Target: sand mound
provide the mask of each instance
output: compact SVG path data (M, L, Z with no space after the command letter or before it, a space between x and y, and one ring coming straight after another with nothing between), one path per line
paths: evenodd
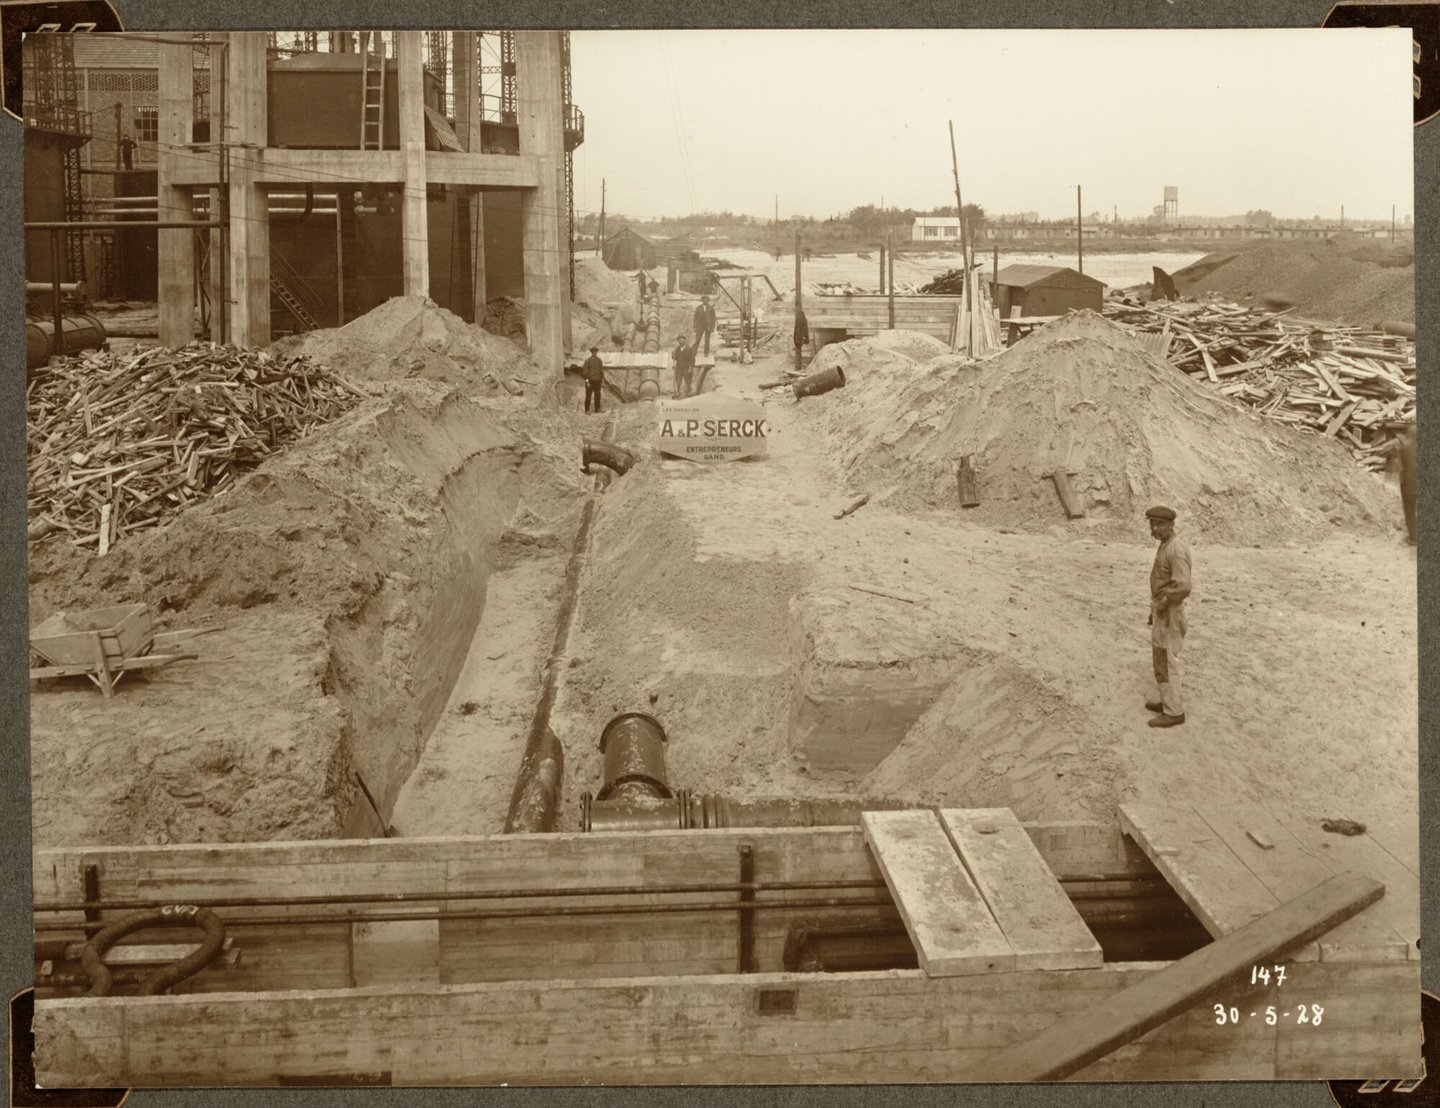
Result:
M593 255L575 260L575 301L596 308L603 308L612 304L636 301L638 293L638 287L633 271L612 270L598 257Z
M395 297L342 327L320 330L282 340L274 346L278 352L301 354L344 374L370 380L421 378L498 392L501 379L516 377L538 382L541 375L520 344L469 324L425 297Z
M1050 473L1063 466L1087 517L1069 526L1103 536L1143 536L1143 510L1157 501L1176 507L1188 532L1231 543L1318 538L1340 529L1375 529L1394 512L1383 481L1355 466L1347 451L1334 441L1270 423L1147 355L1128 335L1093 312L1065 316L994 359L974 363L950 354L921 360L863 339L821 355L846 360L847 387L812 405L836 444L836 458L856 488L891 489L890 505L909 510L957 507L956 470L961 455L974 455L982 505L966 515L989 525L1033 529L1065 524Z
M1415 320L1413 251L1410 246L1348 236L1335 239L1251 242L1211 254L1173 275L1179 290L1190 296L1212 291L1233 298L1279 298L1296 304L1303 315L1367 326L1385 320Z

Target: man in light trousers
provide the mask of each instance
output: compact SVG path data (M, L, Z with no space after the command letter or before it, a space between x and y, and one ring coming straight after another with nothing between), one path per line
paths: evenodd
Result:
M1175 534L1176 511L1168 507L1156 506L1147 511L1151 534L1160 541L1150 575L1152 658L1157 690L1154 699L1145 703L1146 709L1157 714L1149 721L1149 726L1160 728L1177 726L1185 722L1179 660L1186 632L1184 602L1191 592L1191 555L1187 540Z

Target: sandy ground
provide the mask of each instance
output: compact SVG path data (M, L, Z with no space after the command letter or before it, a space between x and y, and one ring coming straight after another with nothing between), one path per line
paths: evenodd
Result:
M1320 818L1342 816L1364 822L1398 822L1414 863L1418 795L1415 554L1398 536L1337 537L1314 545L1197 546L1184 666L1189 719L1180 729L1152 730L1142 703L1153 692L1146 614L1153 545L1138 517L1134 543L1073 537L1062 523L1041 536L972 527L957 511L902 516L876 502L839 521L834 514L864 489L844 487L822 425L823 396L797 405L756 387L779 374L779 357L747 367L720 364L720 388L764 401L773 430L767 459L707 466L674 460L648 461L606 495L582 607L581 632L555 721L568 751L566 827L580 790L598 788L600 767L594 740L613 711L646 709L669 729L672 781L702 792L891 795L964 806L1009 805L1023 818L1113 817L1115 803L1136 799L1157 803L1228 796L1238 805L1263 805L1306 840L1316 837ZM844 597L839 618L862 638L868 627L930 625L955 648L957 676L891 755L865 777L816 776L786 743L793 682L786 605L801 594ZM642 442L652 415L637 404L623 412L621 441ZM911 596L913 603L857 591L854 584ZM645 482L642 500L620 499L628 482Z

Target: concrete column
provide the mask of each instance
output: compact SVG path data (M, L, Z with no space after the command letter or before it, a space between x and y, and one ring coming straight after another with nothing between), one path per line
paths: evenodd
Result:
M231 341L242 347L266 346L270 341L270 245L268 207L263 188L258 184L255 163L268 138L267 103L266 33L260 32L230 32L226 52L226 115L223 135L231 150L228 179L229 231L229 272L230 280L228 314Z
M160 221L192 221L190 190L171 184L191 142L193 121L192 48L187 44L159 45L157 192ZM176 348L189 342L195 337L195 299L194 230L158 230L158 324L160 344Z
M399 135L404 167L404 190L401 213L404 295L429 296L429 250L426 200L425 123L423 92L423 32L400 31L395 33L397 48Z
M540 186L523 192L522 230L529 352L540 367L558 376L563 372L565 300L567 296L563 231L564 169L560 33L545 31L516 31L515 36L519 152L541 160Z
M456 31L452 41L454 94L457 135L467 152L481 153L483 106L479 100L480 82L477 54L478 38L474 31ZM470 190L468 197L474 321L479 326L483 321L487 296L486 287L484 236L483 229L484 207L483 189Z
M206 284L206 293L210 308L211 340L220 341L223 337L219 331L221 317L226 314L220 306L225 293L225 265L223 236L217 227L206 232L208 237L209 260L208 269L204 277ZM209 219L218 220L223 209L221 189L213 188L208 191L208 205ZM212 135L216 126L215 118L212 113Z

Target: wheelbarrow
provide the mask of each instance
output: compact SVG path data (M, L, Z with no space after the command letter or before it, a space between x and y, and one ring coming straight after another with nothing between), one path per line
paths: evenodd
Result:
M114 686L126 672L163 666L199 655L175 651L174 644L193 632L155 633L149 606L138 604L54 614L30 631L31 664L29 674L31 680L84 675L99 687L106 698L112 697Z

